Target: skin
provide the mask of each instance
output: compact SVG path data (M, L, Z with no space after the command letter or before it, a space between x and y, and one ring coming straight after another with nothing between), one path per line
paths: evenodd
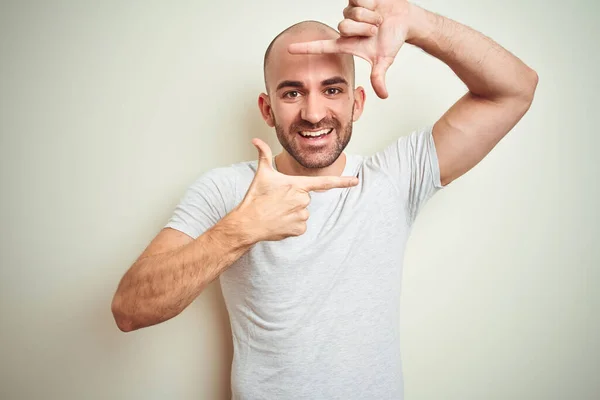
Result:
M405 42L417 46L448 65L469 89L434 125L432 133L438 157L442 185L447 185L479 163L526 113L532 103L538 80L537 74L520 60L489 38L457 22L430 12L402 0L350 0L338 27L341 38L310 25L281 36L273 47L271 65L265 72L267 91L259 96L259 107L266 124L275 128L285 150L275 158L278 171L273 168L271 149L258 138L252 141L259 155L257 172L242 202L212 228L195 239L170 228L161 230L120 281L111 306L117 326L125 332L160 323L179 314L217 277L257 242L301 235L305 232L310 198L308 192L356 186L356 178L342 177L346 157L339 151L349 141L351 124L361 116L365 99L364 88L349 89L353 83L346 55L351 54L364 58L372 64L371 83L379 98L389 97L384 75ZM318 146L301 141L295 130L334 126L337 130ZM293 87L300 95L282 95L290 90L276 88L284 80L299 81L302 87ZM324 83L330 77L343 77L348 85ZM327 89L341 86L341 93Z
M288 52L289 45L301 41L339 39L339 34L330 30L325 30L317 23L308 22L291 31L284 34L275 41L266 64L265 77L267 92L259 95L258 103L262 117L270 127L274 127L283 150L276 158L277 169L286 175L320 176L333 175L341 175L346 161L343 151L352 136L352 123L358 120L363 110L365 99L365 92L362 87L354 88L354 68L353 61L348 55L338 54L308 55L293 55ZM319 146L313 145L299 135L299 131L315 131L324 128L333 128L326 141Z
M343 13L345 18L338 25L342 38L291 44L287 50L294 54L352 54L367 60L372 66L371 80L374 90L380 98L387 98L389 94L385 82L385 73L392 64L400 48L406 43L417 46L449 66L469 89L434 125L432 132L437 151L442 185L447 185L477 165L516 124L528 110L532 102L538 81L538 75L518 58L484 35L453 20L437 15L403 0L350 0Z

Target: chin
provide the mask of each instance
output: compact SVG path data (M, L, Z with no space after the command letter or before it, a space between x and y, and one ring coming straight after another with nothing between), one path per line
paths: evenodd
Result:
M338 158L340 156L329 152L324 154L320 153L307 155L303 156L295 154L291 154L294 159L303 167L309 169L320 169L328 167L334 163Z
M284 131L280 126L276 125L276 132L280 143L286 151L298 164L307 169L322 169L330 166L338 159L350 140L352 133L352 124L345 127L335 127L333 131L329 133L329 138L323 143L316 142L313 147L305 142L301 142L300 133L292 129L292 133Z

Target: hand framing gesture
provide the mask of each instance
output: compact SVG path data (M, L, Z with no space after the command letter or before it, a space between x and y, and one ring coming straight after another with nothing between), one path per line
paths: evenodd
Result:
M368 61L372 65L371 82L376 94L381 98L387 98L388 94L385 84L385 75L387 70L393 62L399 50L405 42L408 32L408 25L409 3L404 0L349 0L349 4L343 11L344 19L338 25L341 37L334 40L322 40L310 42L291 44L288 51L293 54L308 54L341 53L353 54Z

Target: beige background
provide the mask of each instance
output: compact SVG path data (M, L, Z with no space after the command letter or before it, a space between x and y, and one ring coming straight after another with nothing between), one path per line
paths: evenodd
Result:
M120 277L166 221L186 187L204 170L256 157L251 137L261 137L279 151L274 133L261 121L255 100L262 89L262 55L271 38L286 26L303 19L319 19L336 27L345 1L302 0L129 2L29 1L2 2L0 10L0 175L1 179L0 320L0 399L224 399L229 395L230 331L218 284L214 284L178 317L157 326L124 335L111 320L110 301ZM407 250L402 300L402 345L407 399L597 399L600 393L599 194L598 119L600 7L595 1L433 0L418 3L484 32L529 63L541 77L532 110L483 162L430 201L418 220ZM466 89L444 64L407 44L388 73L390 99L378 100L369 85L367 62L358 61L358 82L367 88L367 104L348 151L367 155L416 128L434 122Z

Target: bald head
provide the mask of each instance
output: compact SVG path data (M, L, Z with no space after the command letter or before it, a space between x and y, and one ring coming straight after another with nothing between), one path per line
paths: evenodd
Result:
M288 46L293 43L313 41L314 40L328 40L340 38L339 32L327 25L317 21L302 21L287 28L276 36L269 45L264 55L263 68L265 84L267 91L271 88L269 87L272 65L272 61L281 57L289 57L290 55L287 50ZM338 57L349 73L350 77L350 84L354 86L354 60L352 56L347 54L336 54L332 55L325 55L331 57ZM311 54L309 57L319 57ZM324 54L319 56L325 58Z

